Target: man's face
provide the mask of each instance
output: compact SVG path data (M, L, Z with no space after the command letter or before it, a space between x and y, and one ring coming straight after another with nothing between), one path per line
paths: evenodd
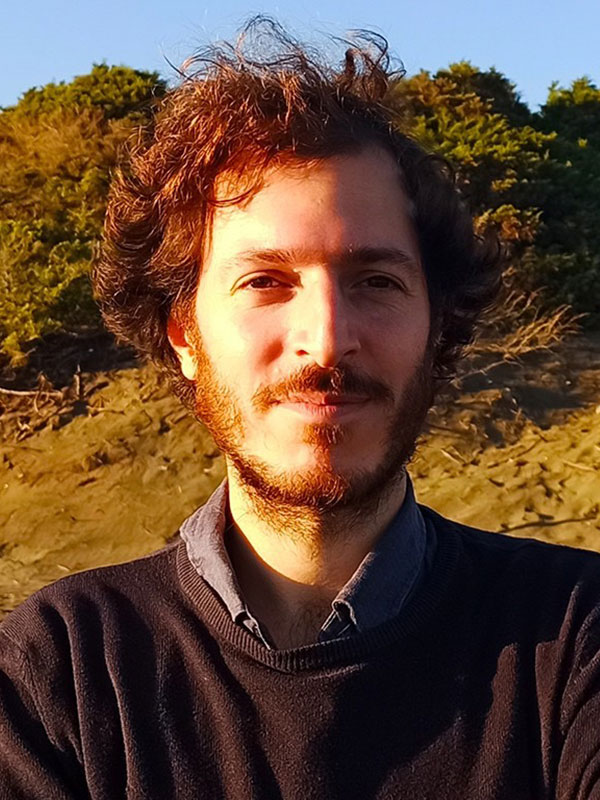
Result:
M415 233L394 161L387 153L374 149L354 155L333 157L315 165L272 168L263 185L247 204L217 209L199 283L195 308L197 328L188 331L189 346L179 353L185 375L196 380L196 410L244 484L279 504L323 509L355 505L401 475L431 401L431 371L428 350L429 302Z

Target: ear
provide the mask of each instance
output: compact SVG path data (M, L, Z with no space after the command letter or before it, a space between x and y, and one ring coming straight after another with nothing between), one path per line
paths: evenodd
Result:
M168 320L167 325L167 335L171 346L175 352L180 362L182 374L189 380L194 381L196 376L197 366L192 347L188 339L186 332L178 321L171 315Z

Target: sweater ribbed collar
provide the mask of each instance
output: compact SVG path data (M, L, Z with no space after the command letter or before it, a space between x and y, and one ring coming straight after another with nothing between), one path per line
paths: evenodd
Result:
M361 632L374 627L397 615L423 572L426 548L433 549L431 538L429 544L424 519L415 500L411 481L407 475L405 496L402 505L371 551L367 553L354 573L332 602L332 615L337 615L340 621L349 618L353 631ZM185 542L189 559L199 573L223 600L234 621L242 622L251 615L242 595L225 543L225 532L230 516L228 501L228 482L225 478L205 504L184 521L180 528L181 537ZM332 621L331 616L323 625L323 632ZM334 638L331 634L320 639Z
M285 650L269 649L245 629L234 622L223 601L192 564L183 541L177 546L177 571L182 588L199 617L219 639L231 648L265 666L283 672L297 672L339 667L360 662L380 651L384 651L427 625L434 614L444 608L442 601L451 591L450 585L455 577L460 550L460 534L457 525L425 507L419 506L427 528L437 540L435 559L428 575L399 614L381 625L349 638L341 638Z

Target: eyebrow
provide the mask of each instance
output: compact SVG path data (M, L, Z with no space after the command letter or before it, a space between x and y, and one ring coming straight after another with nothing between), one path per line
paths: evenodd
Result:
M396 266L408 267L411 271L420 269L420 262L401 248L389 247L364 246L353 248L347 248L328 257L327 260L341 267L351 267L372 265L383 262L390 263ZM225 266L228 272L239 266L273 266L288 267L292 265L305 265L321 261L323 255L306 249L251 249L241 252Z

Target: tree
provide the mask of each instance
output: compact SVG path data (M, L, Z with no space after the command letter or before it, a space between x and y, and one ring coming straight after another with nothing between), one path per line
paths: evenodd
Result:
M49 83L42 87L35 87L25 92L17 105L10 110L20 115L34 115L51 113L58 110L69 110L99 109L105 119L119 119L138 112L145 114L149 99L164 94L166 85L156 72L139 71L123 66L110 66L104 64L94 64L89 74L75 77L70 83Z
M111 171L116 166L120 147L145 116L153 99L165 91L165 86L155 73L144 73L126 68L96 65L89 75L77 77L71 84L53 84L27 92L15 107L0 112L0 348L14 363L24 359L23 344L51 331L101 325L100 317L92 298L88 275L92 253L100 237Z
M596 222L600 198L599 124L600 106L598 89L586 78L575 82L569 91L552 84L548 102L540 114L533 114L521 101L513 84L496 70L481 71L467 62L459 62L431 75L424 71L392 86L391 99L397 109L399 124L417 137L428 150L441 154L455 167L458 184L471 207L479 232L493 227L513 254L513 268L510 273L513 289L540 292L548 306L572 305L576 311L600 315L600 283L597 279L600 249L600 229Z
M570 88L561 88L556 82L551 85L546 103L535 120L536 127L543 132L553 130L556 135L549 148L550 159L548 165L550 191L544 205L544 223L536 240L536 251L530 254L524 265L537 280L543 280L547 284L549 292L587 313L591 323L600 321L600 229L598 223L598 209L600 205L600 91L589 78L583 77L573 81Z
M503 238L514 245L531 242L535 234L540 210L534 201L539 195L540 170L554 135L541 132L528 124L516 125L511 120L530 120L528 109L520 100L513 85L496 70L482 72L467 62L460 62L436 73L433 77L425 71L394 84L391 97L404 127L430 151L443 155L456 168L458 184L477 218L479 227L490 226L496 228Z

